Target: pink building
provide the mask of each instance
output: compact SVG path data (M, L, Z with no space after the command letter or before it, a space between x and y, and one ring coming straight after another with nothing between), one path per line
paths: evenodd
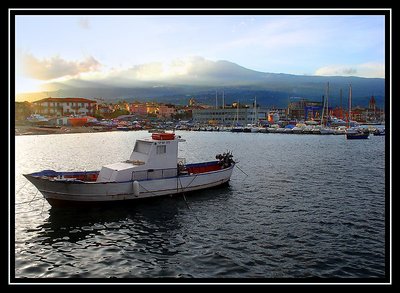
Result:
M159 118L163 117L164 118L171 118L172 115L175 114L175 108L173 107L169 107L165 105L161 105L158 107L158 111L157 116Z
M130 111L132 114L136 114L146 116L147 114L147 108L146 104L131 104L130 107Z

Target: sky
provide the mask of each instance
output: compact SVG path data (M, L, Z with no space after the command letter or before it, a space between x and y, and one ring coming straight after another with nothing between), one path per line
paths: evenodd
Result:
M181 75L185 74L185 65L197 58L203 58L208 61L227 60L249 69L264 72L306 75L334 75L384 78L385 60L385 20L383 15L287 15L217 15L213 16L199 15L131 15L123 16L67 15L63 16L39 15L17 15L15 19L15 45L16 93L42 91L45 83L72 79L103 80L136 66L152 70L145 70L147 79L152 73L155 77ZM154 67L155 63L164 65Z

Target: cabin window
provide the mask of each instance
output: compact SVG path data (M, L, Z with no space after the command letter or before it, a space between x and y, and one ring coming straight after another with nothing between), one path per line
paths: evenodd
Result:
M142 141L137 141L134 148L134 152L142 153L144 154L148 154L150 150L151 146L152 143L150 143Z
M156 154L165 154L166 152L166 145L158 145L156 150Z

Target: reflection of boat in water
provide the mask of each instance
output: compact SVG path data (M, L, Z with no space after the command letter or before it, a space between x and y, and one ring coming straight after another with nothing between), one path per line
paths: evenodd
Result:
M163 234L180 229L181 222L177 221L177 214L182 210L187 210L187 207L181 198L174 198L165 197L152 200L151 204L144 202L140 202L134 205L116 205L111 209L106 206L89 207L85 209L65 208L51 208L47 219L39 226L34 229L36 235L31 241L44 246L50 245L51 247L55 243L63 243L67 245L54 246L55 249L61 248L62 253L74 248L71 244L78 244L81 246L109 245L114 247L119 245L118 237L112 237L116 240L106 241L100 241L103 236L110 232L117 233L119 237L123 237L130 243L130 247L138 249L138 244L148 249L153 248L157 242L164 241L166 245L171 240ZM127 234L131 235L127 238Z
M57 205L108 202L114 202L155 197L193 191L217 186L227 183L230 179L235 164L230 153L218 154L215 161L187 164L182 159L178 159L178 142L185 141L173 133L153 133L151 138L137 140L129 160L103 166L100 171L63 172L50 170L46 170L24 175L44 196L49 203L53 206Z

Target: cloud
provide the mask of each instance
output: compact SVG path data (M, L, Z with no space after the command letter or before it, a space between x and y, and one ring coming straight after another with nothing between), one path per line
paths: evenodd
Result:
M88 18L79 18L78 20L78 24L80 28L85 29L90 29L90 23Z
M118 73L123 76L127 76L131 78L143 81L160 80L166 80L189 75L196 71L197 72L202 71L205 67L213 65L213 61L208 61L201 57L189 57L187 58L177 59L167 62L156 62L137 65L131 68L126 71L122 71Z
M99 69L101 65L95 58L91 56L82 61L68 61L57 56L52 57L48 59L44 59L40 60L31 54L25 54L21 57L22 65L22 70L23 74L31 78L42 80L49 80L62 77L69 76L76 76L82 73L86 72L95 71Z
M366 63L353 65L331 65L325 66L320 68L315 71L314 75L329 76L354 76L370 78L385 78L385 67L383 63L373 62Z

